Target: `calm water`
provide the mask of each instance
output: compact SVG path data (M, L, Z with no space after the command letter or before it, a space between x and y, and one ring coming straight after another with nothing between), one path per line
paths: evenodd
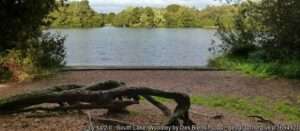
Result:
M215 30L197 29L136 29L122 28L106 27L104 28L80 29L61 29L49 30L52 32L60 32L67 36L66 43L67 56L66 60L68 65L76 65L87 66L91 65L106 66L207 66L208 60L212 55L208 50L211 45L212 40L217 38L214 37Z

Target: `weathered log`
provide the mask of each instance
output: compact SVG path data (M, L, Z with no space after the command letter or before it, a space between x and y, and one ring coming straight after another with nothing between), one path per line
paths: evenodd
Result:
M164 105L158 101L156 101L153 97L149 96L143 96L145 99L155 106L162 111L165 116L171 116L171 112L168 107Z
M147 100L158 108L167 116L171 115L167 125L179 125L181 120L183 121L183 125L187 126L195 124L190 119L188 113L191 104L190 99L188 95L182 93L172 92L168 92L150 88L146 87L126 87L124 83L120 82L111 81L107 81L87 86L75 85L68 85L58 86L44 90L18 95L1 100L0 101L0 113L7 113L27 111L31 109L30 107L46 103L57 103L61 106L53 109L53 110L58 109L64 110L81 109L105 108L111 111L121 111L125 109L130 105L139 103L139 97L143 96ZM177 104L177 105L172 115L167 107L161 103L155 100L152 96L156 96L174 100ZM123 98L127 98L127 100L123 100Z
M37 107L31 108L20 110L18 110L10 112L5 112L8 113L20 113L25 112L42 111L50 112L61 111L68 111L77 110L94 109L108 109L111 113L112 112L117 113L119 112L113 112L116 110L114 110L110 111L111 109L116 109L114 108L123 109L131 105L138 104L137 102L131 101L115 101L117 102L113 102L107 105L103 105L89 104L79 104L66 106L60 107L46 107L48 108L42 107Z

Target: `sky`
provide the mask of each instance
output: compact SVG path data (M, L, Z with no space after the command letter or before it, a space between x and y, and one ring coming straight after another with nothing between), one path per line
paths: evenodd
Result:
M112 12L118 12L127 7L132 7L139 6L143 7L147 6L154 7L164 7L171 4L177 4L184 5L192 7L195 7L200 9L205 7L208 5L214 5L219 4L218 0L89 0L90 4L92 7L94 9L99 12L105 12L103 13Z

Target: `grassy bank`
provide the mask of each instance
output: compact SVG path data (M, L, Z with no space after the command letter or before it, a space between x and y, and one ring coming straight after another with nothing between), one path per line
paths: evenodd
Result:
M254 98L239 98L223 96L211 96L207 97L199 96L193 96L192 99L192 103L198 105L202 105L215 108L221 108L230 111L236 112L242 115L247 116L256 115L264 117L268 119L272 119L275 118L280 119L284 119L291 122L300 122L300 114L299 105L297 105L288 101L269 102L267 99L258 97Z
M213 108L223 109L231 112L235 112L243 116L248 116L255 115L264 117L264 118L273 120L274 119L279 120L284 120L288 122L300 122L300 104L299 106L300 99L295 103L288 101L283 100L274 102L269 102L271 101L267 99L262 97L248 98L241 98L229 96L191 96L191 101L193 105L198 105ZM161 98L156 98L160 101L165 103L169 102L169 100Z
M240 58L235 57L221 56L210 61L210 65L214 67L244 72L244 73L256 76L263 77L283 77L288 78L299 79L300 77L300 61L292 60L286 63L272 62L265 62L257 60L246 59Z

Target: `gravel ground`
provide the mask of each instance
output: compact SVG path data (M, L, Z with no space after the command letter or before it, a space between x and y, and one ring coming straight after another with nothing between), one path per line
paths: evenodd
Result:
M167 118L157 109L148 103L142 102L141 104L129 107L130 114L107 115L105 110L87 110L82 113L76 112L59 112L61 113L53 112L52 113L46 112L41 112L27 113L10 116L1 116L0 121L0 131L81 131L88 128L91 123L89 120L87 113L94 118L111 119L121 121L135 125L144 126L156 126L163 125L167 122ZM225 111L198 106L192 106L190 115L192 120L200 127L206 127L221 128L233 126L238 126L242 125L249 126L263 126L266 124L257 123L255 120L243 117L240 116L234 113L225 112ZM92 123L94 127L100 127L104 125L100 123ZM217 115L221 115L224 117L221 119L214 119L213 117ZM168 107L174 107L174 104L168 104Z
M113 80L117 80L125 82L130 86L144 86L166 90L184 92L193 95L224 95L242 97L262 96L274 100L299 97L300 92L300 81L295 80L277 79L266 79L251 77L234 72L224 71L171 71L155 70L137 71L115 70L102 70L97 71L73 71L63 72L45 79L19 83L9 83L0 85L0 97L6 97L34 90L38 90L56 85L69 84L89 84L98 81ZM0 116L0 131L38 131L42 130L47 131L72 131L83 130L90 124L86 114L88 111L93 117L106 118L111 118L128 122L140 125L159 125L164 123L166 119L157 109L145 102L141 104L130 107L131 114L111 116L106 116L104 110L94 110L84 111L85 113L72 112L70 113L51 113L39 112L5 116ZM261 125L252 119L241 116L233 112L228 112L218 109L213 109L201 106L193 106L191 112L191 117L198 125L216 127L247 125L253 126ZM214 119L211 117L222 113L224 119ZM173 108L174 104L171 103L168 105Z
M161 71L157 70L135 71L106 70L98 71L73 71L63 72L43 80L36 80L32 82L14 83L9 83L5 85L0 85L0 95L3 97L37 89L41 89L56 85L69 84L88 84L99 81L112 80L117 80L125 82L130 86L144 86L166 90L169 90L183 92L193 95L229 95L246 97L244 96L262 96L273 99L299 96L300 92L300 80L272 79L257 78L240 74L235 72L225 71Z

